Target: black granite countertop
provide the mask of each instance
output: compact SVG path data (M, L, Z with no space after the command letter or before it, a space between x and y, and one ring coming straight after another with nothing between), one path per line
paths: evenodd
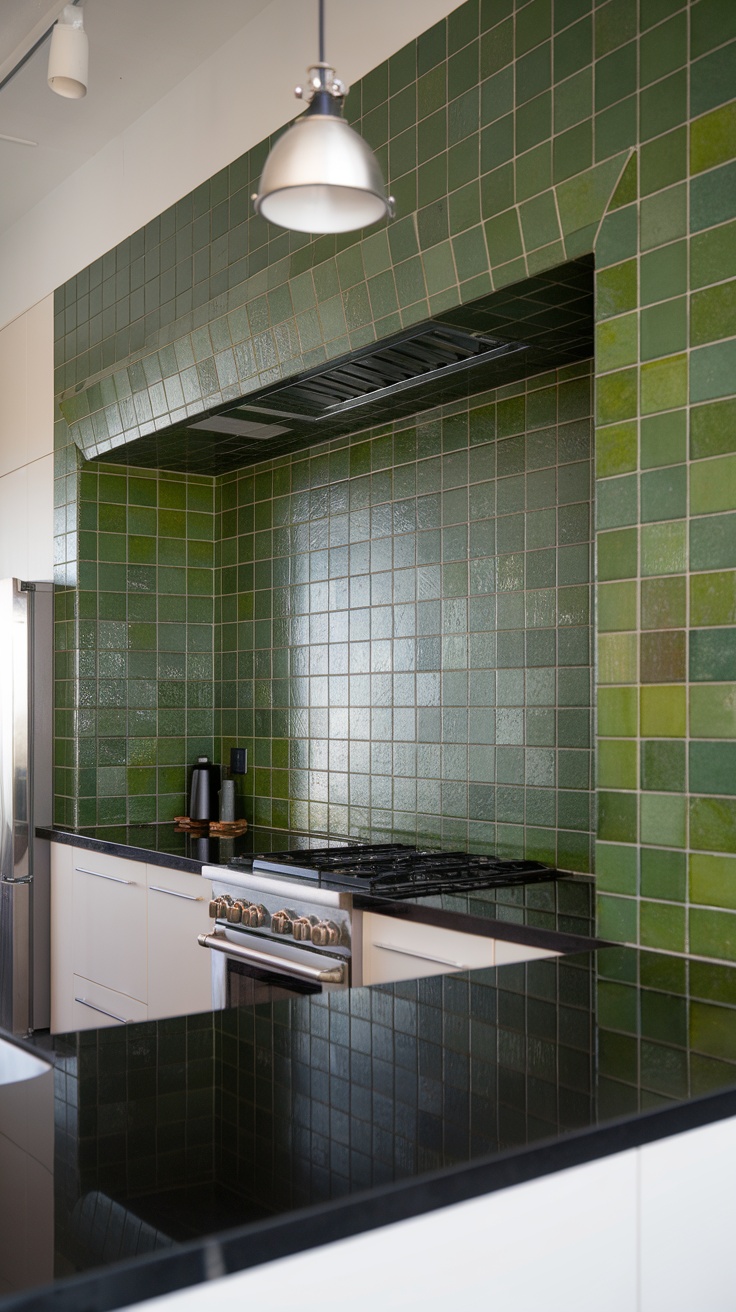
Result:
M49 1312L111 1309L204 1281L213 1270L224 1274L514 1184L736 1113L736 968L615 946L577 954L473 972L307 997L244 1009L35 1040L56 1066L55 1285L1 1300L2 1311Z
M297 835L261 827L252 827L236 838L200 836L176 829L173 824L115 825L77 829L54 825L36 827L36 835L43 839L171 868L199 874L203 865L225 865L235 856L245 856L257 852L281 850L290 845L306 845L317 836Z

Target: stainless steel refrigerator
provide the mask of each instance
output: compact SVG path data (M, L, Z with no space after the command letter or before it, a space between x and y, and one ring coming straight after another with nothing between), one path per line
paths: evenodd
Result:
M19 1034L49 1026L50 891L48 842L34 837L35 826L52 822L53 651L53 586L49 583L29 583L14 579L0 580L0 1027Z

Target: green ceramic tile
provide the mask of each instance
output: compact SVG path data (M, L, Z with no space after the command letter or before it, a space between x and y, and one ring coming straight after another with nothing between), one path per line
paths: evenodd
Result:
M637 689L630 687L599 687L598 692L598 735L615 737L620 736L633 737L637 735L638 719L638 700Z
M641 586L641 622L644 629L666 629L683 627L686 621L687 607L687 590L685 577L643 579Z
M625 894L634 897L638 890L638 851L636 847L613 843L600 843L596 843L596 883L600 892Z
M621 369L616 372L602 376L598 380L596 404L596 412L597 422L602 425L614 423L631 417L636 414L638 379L636 369Z
M597 910L597 934L602 938L624 943L636 943L638 936L637 930L638 922L638 901L634 898L598 894L596 898Z
M641 770L642 788L648 791L667 792L683 792L685 788L686 765L685 758L685 744L677 741L660 741L655 740L641 743Z
M694 120L691 126L690 153L690 165L692 174L696 174L715 167L733 158L736 151L736 106L732 103L720 107Z
M691 908L689 914L689 949L692 954L731 962L736 960L736 917L726 912ZM730 1032L732 1016L730 1012L693 1001L691 1005L691 1041L693 1046L720 1056L727 1055L733 1061L734 1045Z
M634 577L637 572L637 529L631 528L602 533L598 537L598 580L603 581Z
M660 901L652 902L643 899L640 905L640 943L645 947L674 952L681 952L685 951L686 935L686 915L684 907L664 904Z
M736 801L726 798L695 797L690 799L690 846L694 849L714 852L731 853L736 852Z
M632 741L611 739L601 739L598 744L597 763L597 782L599 788L614 789L636 789L638 781L637 758L636 744Z
M682 902L686 900L687 887L686 864L685 854L671 849L663 849L644 847L641 852L641 893L644 898Z
M736 629L732 628L694 630L691 635L689 664L691 682L709 682L733 680L736 676Z
M646 468L676 464L684 460L687 453L687 412L683 409L643 418L640 425L641 437L641 467Z
M690 184L690 232L697 232L732 219L736 210L736 163L730 163L699 176L692 177Z
M598 684L617 683L633 683L637 676L637 635L633 633L600 634L598 641Z
M640 813L640 836L643 843L653 845L681 848L685 846L686 836L686 801L685 797L645 792L641 796Z
M635 362L638 355L639 322L637 314L633 313L613 318L598 324L596 328L596 356L599 369L604 370L618 369Z
M715 573L692 575L690 581L690 604L691 624L695 627L736 624L736 571L724 571Z
M653 685L640 688L641 730L642 738L673 738L684 737L686 730L686 690L684 686L665 686Z
M703 287L709 284L719 282L725 277L736 275L736 222L731 222L694 236L690 242L691 266L690 275L692 288Z
M692 742L690 746L689 761L689 778L691 791L697 793L724 795L736 795L736 776L733 769L736 764L736 744L724 742L712 743Z
M690 900L697 904L731 910L736 910L736 860L732 857L711 855L703 853L693 853L689 858L689 884Z
M598 791L598 836L602 842L632 843L637 841L637 794L623 792Z
M687 539L685 521L644 526L641 530L641 575L656 575L681 573L687 568Z
M633 582L599 584L597 596L597 614L599 631L632 630L636 628L637 620L637 584Z
M637 464L637 424L633 423L614 424L607 427L598 427L596 431L596 474L600 479L635 469Z
M725 683L717 686L693 686L690 690L690 732L694 737L713 738L725 738L736 737L736 683Z

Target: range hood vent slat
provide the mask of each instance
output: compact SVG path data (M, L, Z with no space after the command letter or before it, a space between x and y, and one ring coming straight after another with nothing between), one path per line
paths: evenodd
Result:
M446 325L430 322L411 329L390 341L364 348L353 356L327 367L323 366L300 378L275 385L258 396L260 413L269 413L271 400L274 414L300 411L307 418L333 417L343 412L381 400L420 384L431 382L501 356L528 349L526 343L504 341L486 336L476 336ZM245 399L240 406L247 410L248 403Z

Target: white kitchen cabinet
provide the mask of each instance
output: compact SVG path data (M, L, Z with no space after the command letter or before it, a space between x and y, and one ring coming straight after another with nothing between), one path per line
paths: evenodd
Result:
M73 848L73 945L75 974L145 1004L147 1000L147 896L145 864L99 852Z
M210 932L212 925L209 910L212 883L196 874L172 870L154 865L147 865L148 900L148 1016L153 1018L207 1011L211 1009L211 953L202 949L197 942L198 934Z
M462 970L475 969L557 955L553 951L505 941L374 913L364 913L362 941L362 983L367 985L393 982Z
M51 843L51 1029L53 1033L101 1027L121 1023L211 1010L211 954L198 947L197 936L210 930L209 904L212 883L199 875L57 843Z

